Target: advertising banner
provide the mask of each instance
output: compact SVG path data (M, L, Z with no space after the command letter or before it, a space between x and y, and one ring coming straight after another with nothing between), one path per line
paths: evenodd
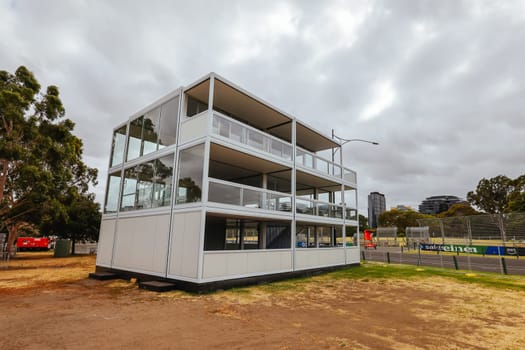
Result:
M466 245L444 244L420 244L420 249L426 251L436 251L462 253L485 255L498 255L521 256L525 256L525 247L514 247L492 246L474 246Z

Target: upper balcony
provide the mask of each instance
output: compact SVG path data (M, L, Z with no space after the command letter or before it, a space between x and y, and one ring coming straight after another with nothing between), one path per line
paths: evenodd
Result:
M211 124L212 128L211 133L216 136L226 141L237 145L244 149L250 149L260 154L264 157L289 164L293 161L293 147L292 142L295 124L295 137L297 148L295 157L297 166L304 171L333 179L342 179L356 186L356 176L355 172L317 154L322 151L341 147L338 142L283 112L239 87L212 73L184 89L185 99L183 107L184 115L189 116L183 120L182 129L185 129L185 124L193 124L190 129L195 130ZM206 113L211 102L213 113ZM185 130L181 131L181 138L184 138ZM210 124L208 117L213 119Z

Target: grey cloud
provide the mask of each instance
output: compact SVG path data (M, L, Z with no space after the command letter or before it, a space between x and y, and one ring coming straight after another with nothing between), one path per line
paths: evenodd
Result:
M521 2L435 1L408 1L379 1L371 3L326 1L269 2L265 1L175 2L101 1L79 2L48 1L0 2L0 68L12 71L21 63L32 69L43 85L59 85L68 114L77 124L76 133L84 139L86 163L100 169L100 184L96 189L98 200L102 201L112 128L146 105L181 85L187 84L211 71L215 71L278 107L329 134L334 127L340 137L369 139L380 142L379 146L352 142L344 147L344 160L359 172L361 212L366 213L366 195L373 190L386 193L388 205L407 204L415 206L428 195L453 194L461 197L474 188L480 178L504 173L511 177L522 174L525 160L522 144L525 131L524 72L525 50L521 41L525 35L525 20ZM369 120L359 119L365 108L374 101L376 84L390 81L394 95L393 103ZM361 22L340 25L337 16L347 10Z

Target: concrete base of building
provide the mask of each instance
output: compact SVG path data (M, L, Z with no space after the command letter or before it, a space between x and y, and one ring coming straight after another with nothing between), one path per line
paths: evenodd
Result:
M108 268L106 267L96 266L96 273L89 273L89 278L101 280L100 276L111 275L115 277L109 279L115 278L128 280L135 278L139 284L139 288L160 292L172 290L182 290L195 293L205 293L219 290L278 281L292 278L312 276L349 267L355 267L360 265L359 263L326 267L272 274L233 279L227 279L219 281L197 283L173 279L166 278L129 271Z

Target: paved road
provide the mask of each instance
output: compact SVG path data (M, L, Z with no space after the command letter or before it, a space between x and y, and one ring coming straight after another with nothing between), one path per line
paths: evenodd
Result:
M382 248L379 250L362 250L362 256L366 260L388 262L389 258L391 263L397 263L449 268L455 268L454 257L455 257L459 269L466 270L501 273L504 271L503 264L504 262L508 274L525 275L525 257L518 258L514 257L505 257L503 262L500 257L487 257L468 255L420 254L414 253L401 253L399 248Z

